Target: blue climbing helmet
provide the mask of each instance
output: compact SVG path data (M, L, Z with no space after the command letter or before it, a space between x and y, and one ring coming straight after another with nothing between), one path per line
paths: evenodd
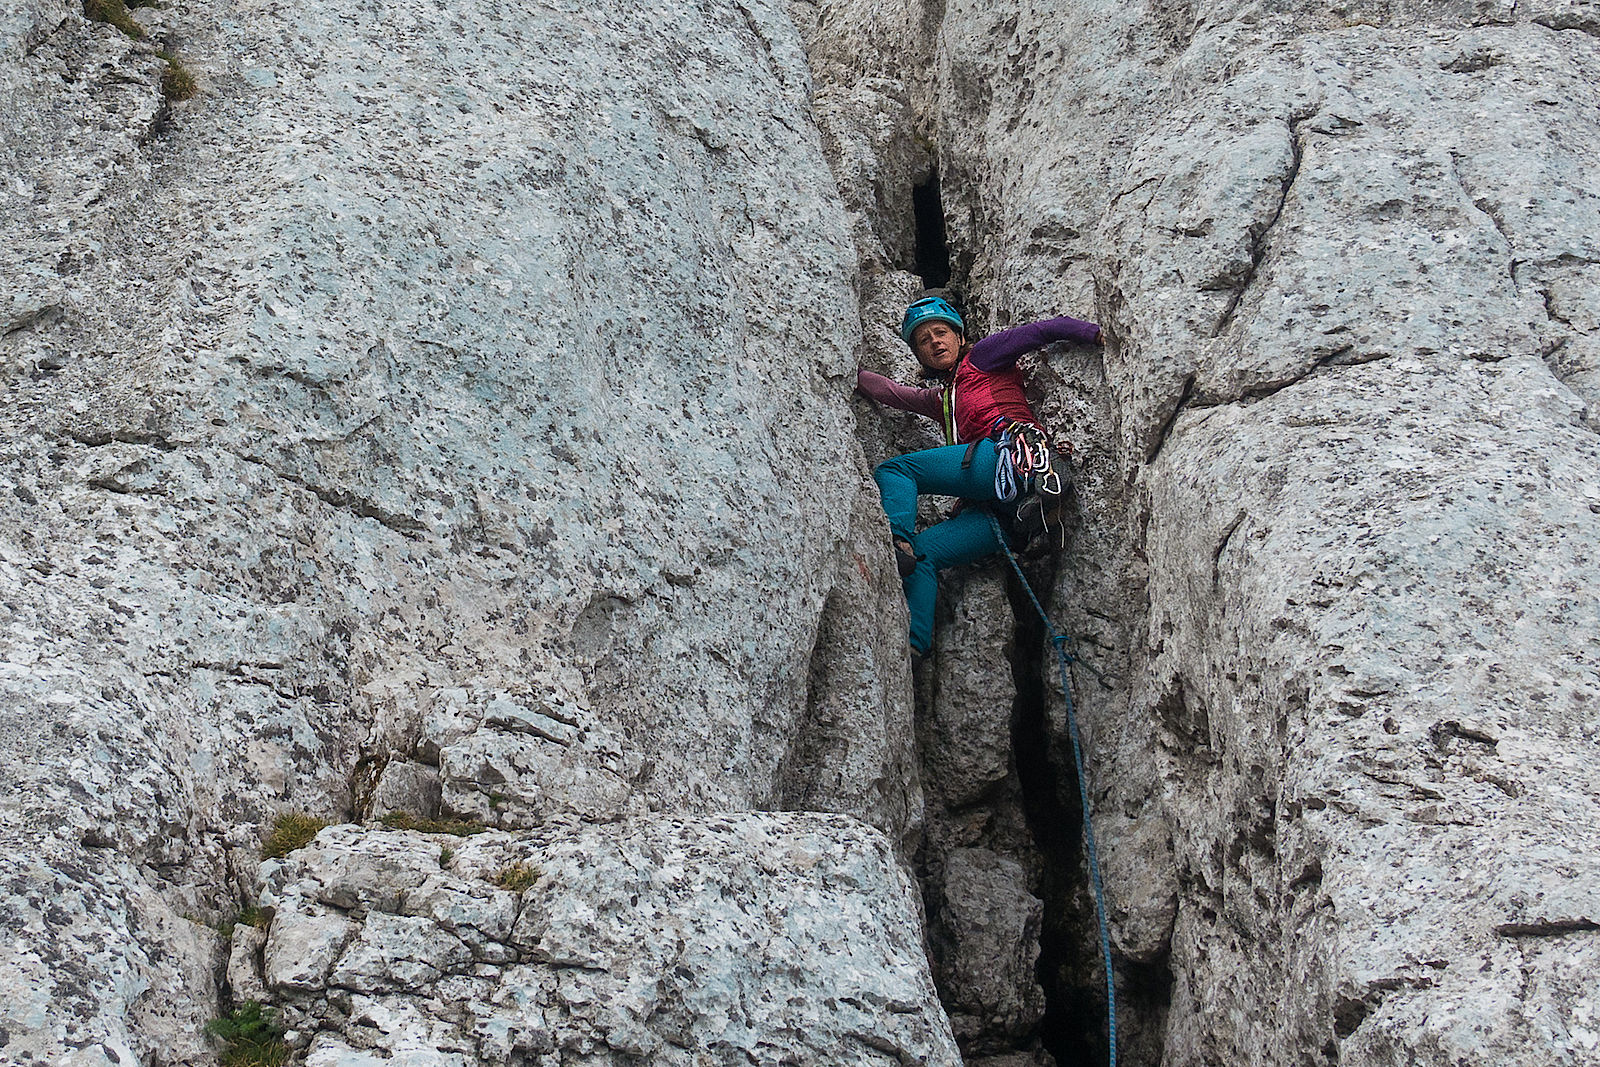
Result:
M913 333L918 326L930 321L943 321L953 326L958 332L965 334L964 322L961 316L951 304L942 297L931 296L917 300L907 307L900 328L900 332L904 342L911 346Z

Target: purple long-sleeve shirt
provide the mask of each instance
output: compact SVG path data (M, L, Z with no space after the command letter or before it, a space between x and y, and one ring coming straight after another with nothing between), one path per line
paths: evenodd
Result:
M950 386L919 387L905 386L870 371L858 370L857 390L880 404L943 420L945 389L952 390L953 425L946 427L947 434L962 443L986 437L997 420L1014 419L1035 425L1039 423L1026 402L1017 360L1025 353L1056 341L1093 343L1101 331L1094 323L1063 316L1000 331L976 342L958 368Z

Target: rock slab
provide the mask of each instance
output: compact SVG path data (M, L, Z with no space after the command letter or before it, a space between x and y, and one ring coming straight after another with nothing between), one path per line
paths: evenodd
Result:
M564 824L535 831L456 838L338 827L323 831L314 844L264 868L265 901L276 910L266 945L267 981L280 997L308 1065L354 1064L393 1059L442 1064L494 1062L691 1064L757 1062L960 1065L961 1060L925 967L915 890L885 837L846 816L731 814L698 820L655 817L602 826ZM272 960L314 956L317 966L275 973ZM310 945L334 946L330 959L304 950Z

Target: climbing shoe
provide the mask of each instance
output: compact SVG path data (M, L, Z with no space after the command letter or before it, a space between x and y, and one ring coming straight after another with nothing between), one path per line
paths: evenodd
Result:
M925 557L915 554L908 542L896 539L894 543L894 547L898 572L902 579L907 577L915 571L918 563Z

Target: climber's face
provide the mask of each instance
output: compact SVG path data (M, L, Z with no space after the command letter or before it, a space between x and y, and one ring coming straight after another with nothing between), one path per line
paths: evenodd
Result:
M949 371L959 361L963 337L951 324L937 320L918 325L912 335L912 349L919 362L930 371L941 373Z

